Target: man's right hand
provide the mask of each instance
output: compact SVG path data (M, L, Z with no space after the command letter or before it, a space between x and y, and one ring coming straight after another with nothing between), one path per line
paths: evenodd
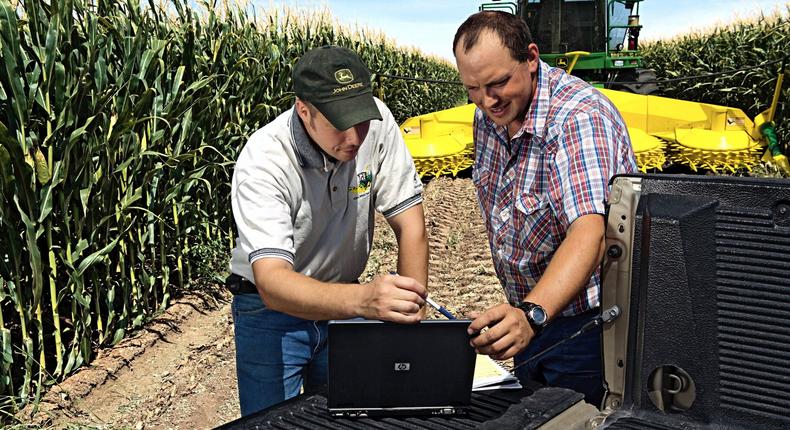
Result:
M399 323L418 323L422 318L420 310L425 303L427 291L424 285L411 278L397 275L384 275L376 278L372 281L360 286L358 300L358 314L367 319L374 319Z

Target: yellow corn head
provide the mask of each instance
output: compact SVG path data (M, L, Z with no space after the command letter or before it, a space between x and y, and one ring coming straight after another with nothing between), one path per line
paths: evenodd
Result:
M616 106L626 122L640 171L661 170L669 161L686 166L694 171L701 169L722 173L749 170L759 162L759 157L764 149L765 143L755 123L741 109L661 97L600 89ZM473 144L472 128L475 106L470 104L459 107L427 114L407 119L401 126L402 133L420 174L434 176L449 174L455 175L472 164Z
M458 172L471 166L473 162L473 141L472 122L474 117L475 107L474 103L458 107L439 111L407 119L401 126L401 131L407 146L414 160L419 175L437 176L449 174L455 176Z

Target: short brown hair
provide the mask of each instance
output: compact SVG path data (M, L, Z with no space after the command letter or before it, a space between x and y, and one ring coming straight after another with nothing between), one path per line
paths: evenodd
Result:
M528 46L533 42L529 29L524 21L519 17L506 12L498 11L482 11L471 15L458 29L453 40L453 51L454 55L459 43L463 38L463 52L467 52L476 45L480 35L484 30L489 30L498 35L503 44L509 51L513 59L522 63L529 60Z

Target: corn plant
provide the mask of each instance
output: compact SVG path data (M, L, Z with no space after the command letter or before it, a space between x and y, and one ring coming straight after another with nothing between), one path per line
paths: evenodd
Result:
M654 69L659 78L677 78L733 70L737 72L721 76L661 84L661 92L666 96L741 108L752 118L767 108L771 102L780 64L746 71L736 71L775 60L789 59L787 46L790 42L790 4L774 13L740 21L706 31L682 35L673 39L648 43L643 48L647 67ZM790 141L790 126L786 120L790 99L790 61L775 119L780 139Z
M0 2L0 276L0 412L11 413L39 398L46 385L60 380L92 359L98 347L113 345L165 308L174 296L195 287L195 278L206 278L206 268L223 273L227 258L206 262L206 255L216 257L216 243L221 243L226 253L233 245L234 229L229 201L229 184L235 158L249 135L294 103L289 76L300 54L313 47L334 42L358 51L374 73L457 80L457 73L450 64L398 47L379 34L343 29L324 13L300 15L286 11L259 14L251 7L188 2L184 0L142 4L137 0L25 0L16 5ZM376 86L399 119L452 106L464 96L459 86L435 86L388 79Z

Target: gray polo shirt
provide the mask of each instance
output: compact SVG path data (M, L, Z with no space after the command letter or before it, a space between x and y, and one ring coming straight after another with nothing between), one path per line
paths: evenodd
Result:
M231 256L231 271L253 282L251 263L265 257L281 258L292 264L295 271L325 282L354 282L364 270L371 248L374 226L374 209L389 218L421 202L423 188L394 118L384 103L376 99L383 121L371 120L369 132L355 159L347 162L333 161L312 142L293 108L285 112L251 136L238 158L233 175L231 194L232 208L239 235Z

